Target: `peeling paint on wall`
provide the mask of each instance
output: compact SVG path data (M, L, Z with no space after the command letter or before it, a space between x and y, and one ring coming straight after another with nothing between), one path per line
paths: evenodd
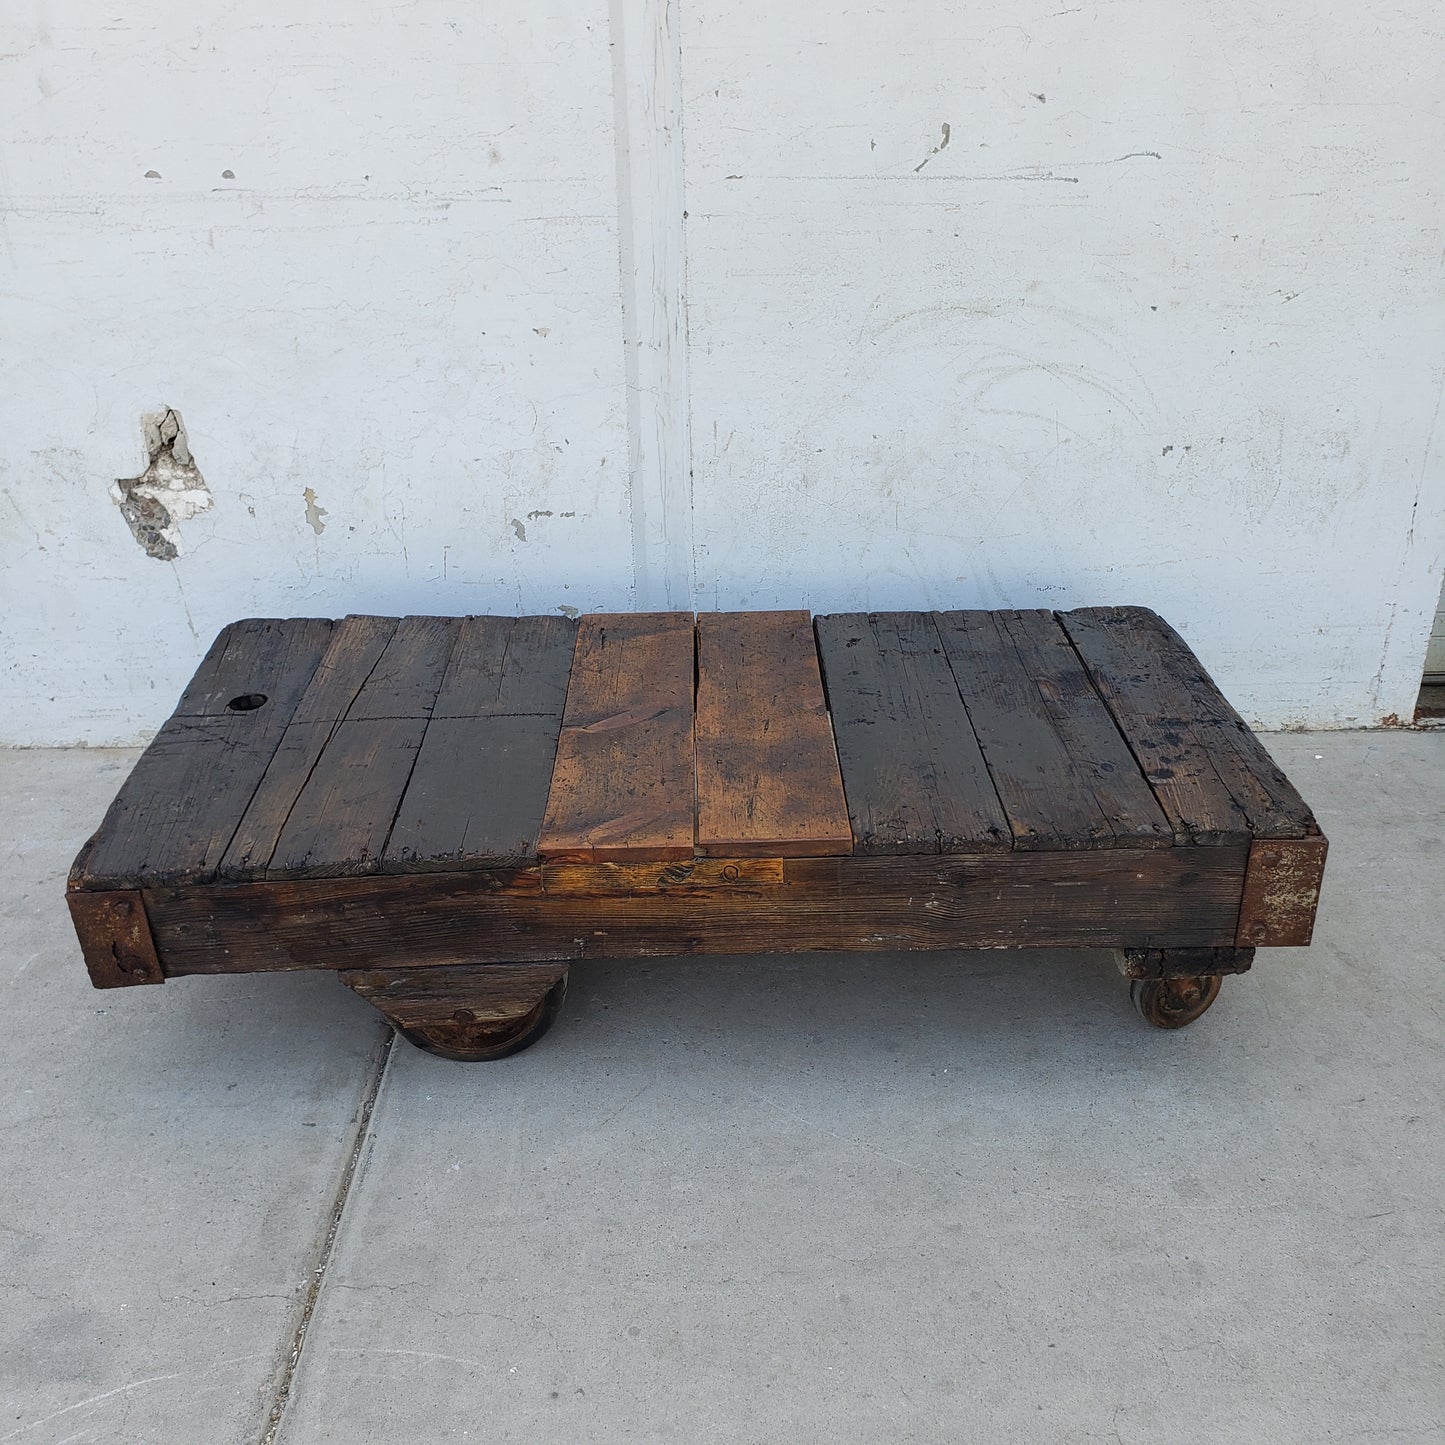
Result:
M329 514L327 510L317 504L317 498L314 489L308 486L303 491L306 521L316 535L320 536L325 529L326 524L323 519Z
M171 409L141 417L149 461L145 471L137 478L117 479L109 490L138 543L148 555L159 560L174 560L181 552L178 523L212 507L214 499L192 457L185 429L178 412Z

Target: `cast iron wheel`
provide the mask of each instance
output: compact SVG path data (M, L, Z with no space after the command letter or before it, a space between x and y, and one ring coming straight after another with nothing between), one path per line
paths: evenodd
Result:
M528 1048L546 1034L558 1016L566 996L568 978L564 975L543 997L535 1007L517 1018L503 1021L476 1021L466 1008L458 1008L448 1022L411 1028L401 1027L397 1031L412 1044L439 1057L456 1061L475 1062L499 1060Z
M1220 992L1221 978L1214 976L1133 980L1130 986L1131 1001L1144 1019L1156 1027L1164 1029L1180 1029L1199 1018L1214 1002Z

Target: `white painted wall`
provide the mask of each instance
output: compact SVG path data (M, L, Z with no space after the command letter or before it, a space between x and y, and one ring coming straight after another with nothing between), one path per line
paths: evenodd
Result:
M1411 710L1440 585L1445 489L1436 425L1445 378L1441 189L1445 35L1426 0L1060 4L1021 12L1016 0L785 7L756 0L512 0L223 7L140 0L111 15L82 0L20 0L0 14L0 566L0 742L132 741L158 724L211 634L240 614L700 607L1148 604L1174 620L1250 718L1264 725L1362 725ZM143 555L107 490L144 467L140 416L168 406L180 412L215 505L180 525L184 555L169 563ZM305 488L325 512L320 535L308 522Z

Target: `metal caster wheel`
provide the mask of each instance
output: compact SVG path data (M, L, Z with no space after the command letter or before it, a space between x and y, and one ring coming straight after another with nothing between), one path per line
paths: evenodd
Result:
M1213 1003L1219 994L1221 983L1219 975L1210 976L1132 980L1130 986L1130 998L1135 1008L1148 1023L1161 1029L1180 1029L1198 1019Z

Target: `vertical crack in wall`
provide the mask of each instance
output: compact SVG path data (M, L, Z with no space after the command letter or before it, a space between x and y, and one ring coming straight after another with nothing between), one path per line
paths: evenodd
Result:
M693 518L685 298L685 236L681 46L677 0L610 0L610 27L612 44L621 282L625 342L630 498L632 511L635 593L640 608L691 608L693 579Z
M214 499L192 457L183 423L177 411L170 409L141 417L148 458L148 466L139 477L115 480L110 493L140 547L150 556L162 560L172 560L181 554L178 523L212 507Z

